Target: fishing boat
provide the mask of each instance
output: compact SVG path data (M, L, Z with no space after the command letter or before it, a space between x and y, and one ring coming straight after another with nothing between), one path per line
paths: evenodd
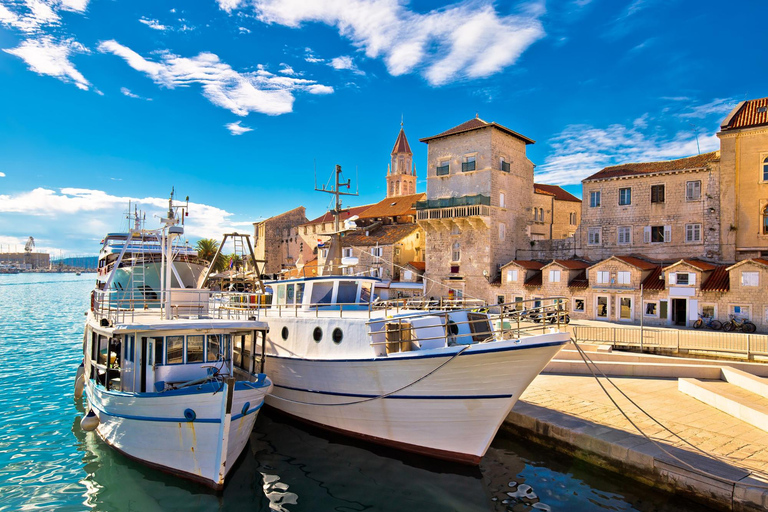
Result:
M86 396L88 412L80 422L84 431L94 431L110 446L127 456L164 471L220 489L247 442L259 411L273 385L263 372L263 350L268 324L251 319L213 319L209 313L209 291L191 288L197 284L172 271L175 257L178 253L173 242L183 234L183 218L189 205L175 205L171 195L168 213L160 229L150 231L135 227L126 234L121 250L110 264L109 270L92 293L83 340L84 359L76 377L75 397ZM160 258L158 287L151 294L134 283L147 270L141 267L147 262L155 266L157 253ZM117 276L131 276L120 290L112 286ZM179 287L172 286L172 277L178 278Z
M335 221L326 265L321 276L267 282L272 300L240 300L232 305L241 315L254 316L270 325L265 348L266 370L275 384L266 404L303 421L340 433L437 458L478 465L501 425L525 389L569 339L569 334L560 329L564 311L563 298L541 299L536 308L555 322L544 326L525 322L520 310L524 304L496 305L492 308L466 307L457 302L378 302L376 288L383 282L375 277L342 275L340 208L339 171L337 165Z

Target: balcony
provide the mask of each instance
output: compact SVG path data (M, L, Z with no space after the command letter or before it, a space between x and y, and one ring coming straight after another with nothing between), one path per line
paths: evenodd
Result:
M422 221L464 218L481 218L487 223L490 219L490 197L482 195L475 195L473 196L466 196L434 199L432 200L418 201L416 204L417 216L417 220Z

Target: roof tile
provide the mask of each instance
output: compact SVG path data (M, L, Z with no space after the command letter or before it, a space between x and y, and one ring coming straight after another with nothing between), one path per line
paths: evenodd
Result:
M701 291L716 291L725 292L730 290L730 279L728 270L728 265L722 265L716 267L716 268L703 283L701 286Z
M621 177L642 175L649 174L696 169L705 167L708 163L719 160L720 156L720 151L711 152L680 159L654 162L630 163L607 167L596 173L582 180L582 182L593 180L597 180Z
M559 186L553 185L542 184L534 183L534 192L537 193L549 195L554 196L556 200L578 202L582 202L582 200L571 194Z
M658 290L660 291L665 289L665 280L661 278L662 276L662 266L659 265L655 267L643 281L641 285L645 291L654 291Z
M578 289L587 288L589 287L589 283L588 276L586 270L583 270L569 282L567 286L570 288L574 288Z
M364 219L369 218L392 217L416 214L415 207L415 203L426 198L426 193L420 193L403 196L398 196L386 198L358 214L359 218Z
M419 226L415 224L396 224L392 225L385 225L378 227L374 231L369 231L367 236L365 228L361 228L356 231L346 233L342 238L342 245L346 247L353 246L365 246L388 245L395 243L419 229Z
M411 154L412 156L412 153L403 128L401 128L392 151L392 154L402 153Z
M614 256L618 259L641 270L651 270L657 267L659 265L631 256Z
M727 131L733 129L746 128L764 125L768 124L768 98L762 98L743 102L736 106L726 118L721 126L721 131Z
M511 135L520 139L527 144L533 144L535 141L503 126L494 122L489 123L476 117L437 135L420 139L420 142L428 142L434 139L442 138L448 136L493 126Z

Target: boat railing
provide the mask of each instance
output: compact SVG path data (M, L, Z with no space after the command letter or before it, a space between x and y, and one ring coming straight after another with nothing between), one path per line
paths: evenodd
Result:
M137 315L156 315L163 318L193 318L208 317L211 305L210 296L210 291L206 289L172 289L168 291L162 291L132 289L128 290L93 290L91 298L91 309L98 320L105 319L112 323L134 321ZM166 306L170 302L170 313L166 315ZM166 301L167 296L171 301Z
M210 310L215 318L241 319L267 317L299 316L300 314L313 313L316 317L325 316L344 317L345 313L349 314L353 312L356 317L360 317L360 311L366 311L368 318L378 315L395 315L414 310L456 310L485 307L486 303L478 299L458 299L413 297L385 300L363 301L351 303L303 303L299 301L293 304L271 304L271 295L255 293L224 291L226 292L212 292Z
M520 339L537 333L558 332L562 331L570 320L567 309L568 298L562 297L547 297L474 308L423 311L416 313L405 313L396 317L379 318L368 322L370 341L372 347L385 346L387 353L394 352L408 351L412 349L412 342L416 342L420 348L432 348L462 344L480 343L497 340Z

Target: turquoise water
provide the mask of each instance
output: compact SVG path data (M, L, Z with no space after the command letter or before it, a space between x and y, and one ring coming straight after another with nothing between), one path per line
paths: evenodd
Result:
M252 438L221 494L145 467L112 451L93 433L82 432L78 425L84 409L72 399L73 378L81 357L84 316L95 275L47 274L0 275L0 485L0 511L32 510L167 511L226 510L273 511L526 511L702 511L702 507L649 489L584 464L500 434L478 468L469 468L403 454L306 428L268 411L260 413Z

